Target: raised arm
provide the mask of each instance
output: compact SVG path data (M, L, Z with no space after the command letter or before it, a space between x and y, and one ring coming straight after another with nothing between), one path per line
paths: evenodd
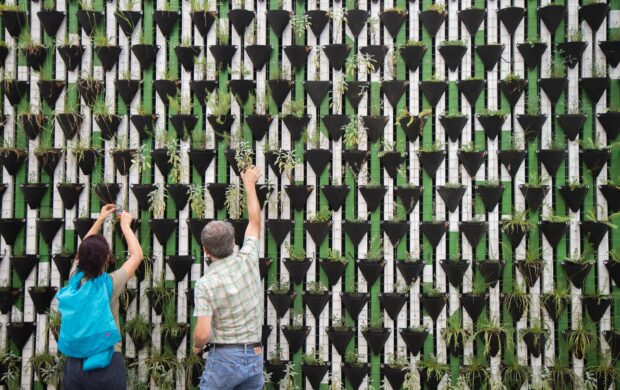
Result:
M116 206L111 204L107 204L102 207L100 214L98 218L90 229L87 233L84 238L96 234L98 234L106 218L116 211Z
M124 262L122 267L125 271L128 279L132 277L143 259L143 251L137 238L131 227L131 223L134 217L128 212L123 212L120 216L120 227L128 246L129 258Z
M252 236L258 238L260 237L261 221L261 212L257 194L256 191L256 184L261 174L259 169L254 166L251 166L241 173L241 178L242 178L246 194L248 215L248 226L246 230L245 237L249 237Z

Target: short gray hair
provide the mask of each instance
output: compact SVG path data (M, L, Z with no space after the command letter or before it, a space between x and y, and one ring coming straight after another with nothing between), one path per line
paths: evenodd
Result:
M234 250L235 240L235 231L233 226L229 222L223 221L210 221L203 229L201 233L201 242L204 248L208 250L209 254L218 259L226 258L232 254Z

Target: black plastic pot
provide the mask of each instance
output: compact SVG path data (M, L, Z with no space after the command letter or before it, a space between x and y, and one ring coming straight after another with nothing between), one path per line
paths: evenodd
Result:
M439 296L432 296L420 295L420 302L427 314L431 317L435 322L443 310L446 304L447 300L447 295L445 293Z
M170 116L170 121L179 139L183 140L187 138L189 134L193 131L196 126L198 119L195 115L191 114L175 114Z
M81 114L71 113L56 113L56 119L67 140L73 139L78 132L81 127L83 117Z
M95 114L94 118L101 131L101 137L105 140L109 141L113 139L117 135L118 129L122 120L122 116L111 114L113 115L101 115Z
M79 24L88 36L92 36L92 35L97 27L103 25L103 13L99 11L89 10L77 10L76 14Z
M129 116L131 124L133 124L142 139L150 137L153 133L154 125L157 120L158 116L154 114L133 114ZM121 81L120 79L116 81Z
M273 116L267 115L252 114L245 117L246 122L252 133L252 137L254 141L259 141L263 139L273 120Z
M68 254L58 253L54 254L52 258L62 280L68 280L70 276L70 272L73 262L75 258L75 254Z
M266 81L269 88L271 97L278 107L281 107L287 97L290 93L294 84L293 80L279 79L272 79Z
M292 208L297 211L301 211L305 209L307 200L312 192L315 186L307 185L286 185L285 190L289 198Z
M41 152L35 152L38 162L42 169L48 176L53 177L57 166L61 159L63 153L62 149L48 149Z
M368 330L362 331L362 334L366 340L372 354L379 355L381 354L388 339L391 333L391 329L384 328L381 330Z
M426 52L426 46L410 45L405 45L400 48L399 52L404 61L408 71L413 72L417 71L421 63Z
M458 11L458 17L460 21L464 24L467 30L472 37L476 34L484 20L487 14L486 10L477 8L470 8Z
M369 294L360 292L341 292L340 294L342 302L352 319L356 321L361 311L368 302L369 300Z
M321 259L319 263L321 267L325 273L327 277L329 285L332 286L336 285L342 276L347 264L342 262L336 261L330 261L325 259Z
M197 243L201 244L201 233L206 224L211 221L211 219L197 218L192 218L187 220L187 224L189 229Z
M202 37L206 37L212 26L214 22L217 17L216 11L197 10L190 13L192 22L199 32Z
M91 218L76 218L78 219L74 219L74 225L80 239L83 239L93 225L95 221L95 219Z
M459 45L451 45L448 44L444 45L440 45L438 50L444 60L446 65L450 71L454 72L458 70L461 64L463 58L467 51L467 46Z
M568 86L568 79L565 77L561 78L543 78L539 80L539 84L541 88L545 93L549 99L552 105L556 105L562 95Z
M517 115L517 119L524 131L525 141L533 141L540 136L542 131L542 127L546 121L547 116L543 114L533 115L525 114Z
M323 310L329 301L332 293L328 291L321 294L312 294L307 291L303 291L303 301L310 311L315 318L315 320L319 318Z
M42 218L36 220L37 229L40 233L43 240L48 246L51 246L53 241L59 230L63 227L64 219L60 218Z
M383 259L378 261L374 261L363 259L357 260L357 264L364 278L369 286L371 286L382 276L385 266L387 262Z
M539 221L539 227L550 246L554 248L558 245L560 241L564 236L568 228L568 223L564 222Z
M360 53L367 57L369 65L376 72L380 71L383 67L384 61L389 49L384 45L368 45L366 46L360 47Z
M53 286L38 286L36 287L29 287L28 291L31 298L37 314L44 314L49 311L51 303L55 296L58 288Z
M496 139L497 136L501 130L504 123L506 119L506 116L493 115L489 116L478 114L477 118L485 133L488 138L492 140Z
M291 282L298 284L303 283L306 275L309 269L312 264L312 259L308 258L302 261L293 260L286 258L282 261L285 267L289 273L289 278Z
M555 176L560 166L564 161L567 155L567 150L548 149L550 150L538 150L538 155L541 162L550 176Z
M470 317L472 321L476 322L479 317L482 313L488 301L488 294L481 294L463 293L460 297L460 302L463 307L467 313Z
M340 209L344 202L350 190L350 186L346 185L321 185L321 190L327 199L329 208L332 211L336 211Z
M12 176L16 175L19 169L28 156L27 151L20 149L6 148L4 149L0 149L0 164L6 169L8 174Z
M39 80L38 85L40 94L40 98L47 103L50 108L54 108L57 100L61 93L65 87L65 82L61 80Z
M228 12L229 19L235 30L239 36L243 37L247 28L253 21L255 16L254 11L245 9L233 9Z
M460 138L463 130L468 121L468 117L464 116L452 117L440 116L439 120L447 135L449 139L453 142L457 142Z
M300 350L305 343L305 341L310 332L310 327L308 326L297 329L290 328L286 326L282 326L282 331L285 338L289 346L289 353L293 354Z
M498 156L499 160L506 169L513 180L524 160L527 154L526 150L498 150Z
M464 235L472 248L476 248L485 234L488 228L488 223L480 221L463 221L459 223L459 229Z
M527 67L531 70L535 69L540 63L543 55L547 48L547 43L529 43L527 42L518 44L517 47Z
M580 88L584 90L593 105L598 103L603 94L607 90L610 85L610 77L589 77L587 78L581 78L579 81Z
M43 114L26 113L18 115L21 125L25 133L30 140L35 140L39 135L45 126L46 120L45 116Z
M502 91L509 102L513 109L519 100L523 94L528 85L528 81L524 79L517 79L513 80L500 80L499 83L500 90Z
M398 103L407 90L410 81L404 80L405 81L397 80L386 80L381 83L381 89L386 98L392 107L396 107Z
M241 104L245 104L249 97L250 93L255 94L254 89L255 91L256 83L254 80L241 80L230 80L228 85L231 93L237 100Z
M581 289L586 278L592 268L593 264L591 263L579 263L569 260L565 260L560 263L567 277L576 288Z
M35 70L40 71L47 57L48 51L47 47L42 45L32 45L34 46L22 47L21 50L25 58L27 66Z
M525 8L519 7L506 7L497 10L497 15L511 37L515 32L518 26L522 21L525 14Z
M179 11L172 11L156 10L152 12L155 23L164 37L168 38L176 24L179 16Z
M130 188L133 194L137 201L139 209L145 211L149 211L150 205L148 199L149 194L157 189L157 186L152 184L132 184Z
M522 317L527 307L523 305L522 305L521 301L513 300L507 300L506 303L506 307L511 315L514 322L518 322Z
M444 149L439 151L420 151L417 153L419 161L422 167L429 177L435 177L437 171L444 160L446 153Z
M381 222L381 231L387 235L389 239L393 246L397 246L401 239L408 233L410 229L410 225L409 221L395 221L385 220Z
M294 142L301 140L303 134L310 120L310 116L308 114L304 114L302 117L298 117L291 115L285 115L282 119L285 125L290 132L291 140Z
M439 30L441 26L444 22L448 14L444 11L442 12L438 12L434 10L426 10L419 13L419 20L427 31L431 37L435 37Z
M370 156L370 152L363 150L342 150L342 159L349 167L354 173L358 174L361 169L363 164L367 161Z
M116 150L111 153L113 158L114 164L120 175L125 176L128 174L131 167L133 158L136 153L136 149L127 149L123 150Z
M571 188L570 186L560 186L559 191L570 210L574 212L578 212L582 206L584 202L586 196L589 190L589 186L584 186Z
M121 46L110 45L106 46L95 46L94 50L101 63L102 67L105 72L111 71L117 63L122 50Z
M268 298L274 307L276 314L278 318L282 318L288 311L294 300L296 295L295 291L291 291L285 295L281 295L273 294L269 289L267 292Z
M331 367L331 363L326 363L322 365L310 365L306 363L302 362L301 367L303 373L310 383L313 389L319 389L321 385L321 382Z
M546 337L544 333L534 332L528 332L527 330L523 333L522 337L526 345L529 354L536 358L540 357L543 352L546 341Z
M556 118L558 123L562 128L567 137L571 141L575 141L585 123L587 116L583 114L560 114L556 116Z
M437 191L439 195L444 202L447 209L451 212L455 212L457 208L458 208L465 193L466 189L465 185L461 185L460 187L440 186L437 187Z
M84 101L87 105L92 107L95 103L97 99L101 94L103 90L103 83L99 80L79 79L77 85L79 94Z
M166 148L158 148L156 149L152 149L151 154L151 158L155 165L159 170L162 176L167 177L172 167L168 156Z
M171 99L175 99L178 93L180 85L180 80L175 80L159 79L153 81L153 87L157 95L161 100L165 107L168 107Z
M57 49L60 56L63 60L66 66L69 71L74 71L81 62L81 59L85 49L83 46L75 45L65 45L63 46L59 46Z
M322 120L328 132L331 141L337 141L341 138L344 133L344 129L349 122L351 118L347 115L335 114L331 114L327 115L323 115Z
M284 46L283 49L285 54L289 60L293 69L296 71L298 71L304 68L306 64L308 56L310 52L311 48L308 46L293 45L291 46Z
M7 314L11 311L12 307L17 300L21 295L22 289L18 288L0 287L0 313Z
M620 187L614 185L608 184L603 185L599 185L599 189L603 196L606 200L609 211L613 213L620 211Z
M361 185L357 188L359 188L360 193L366 203L367 208L368 212L374 212L383 202L385 195L387 192L387 186L371 186Z
M359 9L349 9L345 15L346 24L351 32L353 37L357 39L359 35L365 26L370 16L369 12L365 10Z
M381 306L392 320L396 321L402 309L409 299L409 294L399 293L379 293L379 301Z
M323 51L326 56L329 60L330 66L336 70L341 70L344 65L347 58L351 50L351 46L347 44L328 44L323 47Z
M532 288L536 283L540 277L542 272L543 267L543 263L539 261L532 261L518 260L516 263L516 268L520 271L524 278L528 287Z
M427 118L426 116L417 116L408 114L399 119L399 123L405 133L408 142L415 142L423 131L423 128L426 122Z
M195 260L195 256L183 255L177 255L173 256L166 256L165 259L166 264L169 266L175 278L176 282L182 281L190 272Z
M380 13L379 17L381 21L393 39L397 39L396 38L404 23L407 17L407 12L399 10L387 10Z
M40 257L39 255L35 255L29 254L30 255L12 256L10 258L10 264L12 268L18 276L22 282L25 282L34 268L39 263Z
M604 54L606 58L607 64L613 68L617 67L620 62L620 40L600 41L599 46L601 50Z
M268 45L245 45L245 50L253 65L254 70L258 71L262 70L268 61L271 55L272 47Z
M586 167L592 174L596 178L600 173L609 160L611 155L611 151L608 147L603 149L580 149L580 158L584 163Z
M463 166L471 178L475 178L479 169L482 165L485 160L487 155L486 151L479 152L475 151L466 151L458 150L457 154L459 161Z
M353 244L353 245L357 247L366 234L370 231L370 221L346 221L346 220L342 222L342 229Z
M131 47L132 52L136 57L142 70L146 70L154 64L158 50L159 50L159 46L151 44L136 44Z
M326 327L326 332L331 343L336 350L341 356L345 356L346 350L349 343L353 338L355 334L354 330L350 329L345 330L341 329L336 330L330 326Z
M436 248L439 243L447 231L448 230L448 226L447 222L441 221L424 221L420 223L420 230L427 239L433 248Z
M168 219L164 218L162 219L153 219L149 220L149 225L152 231L159 243L164 247L172 234L176 229L178 224L178 220L174 219Z
M449 260L441 260L440 264L445 273L448 280L450 284L456 288L460 287L463 281L463 278L465 273L469 267L469 262L466 260L453 261Z
M401 201L403 206L409 214L413 209L421 197L423 189L423 187L419 186L414 186L410 187L394 187L394 195Z
M425 97L426 97L429 103L433 107L435 107L443 96L447 89L448 85L447 81L433 81L431 80L427 81L420 81L420 89Z
M323 242L329 233L331 229L332 221L322 222L318 222L304 221L304 226L307 232L310 236L317 247L320 247Z
M550 189L549 185L541 185L536 187L524 185L520 185L519 187L526 201L529 210L535 212L539 211L546 196Z
M401 336L408 348L410 353L414 356L418 355L422 348L425 340L429 333L428 329L424 328L424 329L417 330L409 328L400 328L399 332Z
M594 2L589 4L584 5L579 8L579 14L580 18L586 21L595 34L601 26L603 22L610 12L610 8L609 4L601 2L602 3Z
M8 338L12 341L17 348L20 354L36 328L35 322L12 322L6 325L7 333Z
M188 154L191 162L201 176L205 176L204 175L207 169L213 160L215 156L215 150L211 149L193 149L188 152Z
M358 108L359 104L366 93L367 89L368 91L369 83L366 81L351 81L347 83L347 87L345 91L345 95L347 99L352 106L355 110Z
M596 114L599 122L605 131L608 137L608 141L612 141L616 139L620 133L620 112L607 112Z
M416 261L397 261L396 264L397 267L404 279L407 284L409 285L415 282L422 274L425 264L422 260L418 260Z
M213 201L213 205L215 209L219 210L225 208L225 194L231 184L225 183L207 183L207 189Z
M200 46L176 46L174 49L177 58L181 64L184 69L189 72L193 71L194 68L195 58L197 56L200 54Z
M134 30L140 21L142 17L142 11L121 10L117 10L114 14L117 23L127 38L130 38L132 35Z
M3 80L1 83L3 93L6 97L11 105L15 106L19 104L23 98L28 93L29 87L29 82L22 80Z
M93 189L96 195L98 196L102 203L107 204L115 204L116 198L120 190L120 183L99 183L95 184Z
M600 321L603 316L609 308L611 304L611 299L608 297L584 296L582 299L583 305L586 309L586 310L592 321L596 323Z
M9 34L14 38L18 38L23 28L28 25L27 18L27 14L25 11L8 9L2 11L1 15L2 19L2 24Z
M26 184L21 184L19 187L23 194L24 198L30 209L37 209L40 207L42 199L49 187L49 184L43 183L30 183Z
M495 287L500 280L502 280L505 265L504 261L498 261L485 260L476 263L480 272L484 278L487 284L491 287Z
M313 170L316 175L319 176L323 173L328 164L332 161L332 151L328 149L309 149L304 151L304 159L307 160L310 166Z
M363 363L361 367L354 366L348 363L342 363L342 372L349 383L353 390L357 390L361 385L365 377L369 374L370 370L370 363Z
M564 19L566 12L566 6L559 4L550 4L543 7L538 8L538 15L546 27L548 31L552 34L556 31L560 24Z
M289 219L270 219L265 222L265 226L278 246L282 245L282 244L290 232L293 226L293 221Z

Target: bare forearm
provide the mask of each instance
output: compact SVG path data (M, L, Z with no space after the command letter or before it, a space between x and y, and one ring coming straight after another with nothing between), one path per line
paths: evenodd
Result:
M128 249L130 256L135 257L142 259L143 255L142 249L140 244L135 234L129 225L125 226L122 226L121 230L126 240Z
M260 206L257 195L255 185L245 185L246 196L247 200L247 205L249 224L256 224L260 225L261 215Z
M103 218L100 216L95 222L88 232L87 233L84 238L89 237L87 236L98 234L105 220L105 218Z

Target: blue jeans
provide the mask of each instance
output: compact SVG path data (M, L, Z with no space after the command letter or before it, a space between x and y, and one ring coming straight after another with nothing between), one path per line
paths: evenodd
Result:
M258 354L255 354L254 348L213 348L208 353L206 360L205 368L199 384L200 390L261 390L264 384L263 369L263 362L262 347Z

